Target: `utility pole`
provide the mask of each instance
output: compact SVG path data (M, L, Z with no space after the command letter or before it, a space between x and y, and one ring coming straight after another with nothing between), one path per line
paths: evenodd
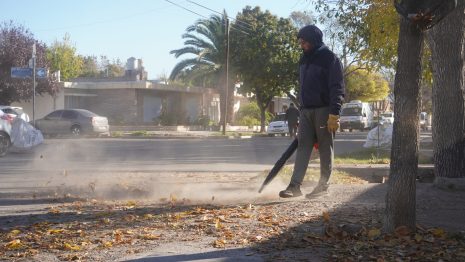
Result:
M32 102L33 106L32 111L33 124L35 127L35 105L36 87L36 45L34 42L33 46L32 55L32 60L33 78L33 91Z
M225 135L226 133L226 125L228 113L228 106L229 102L228 93L229 85L228 87L229 79L229 30L229 18L226 17L225 23L226 31L226 58L225 73L226 77L225 84L225 107L223 113L223 129L222 134Z

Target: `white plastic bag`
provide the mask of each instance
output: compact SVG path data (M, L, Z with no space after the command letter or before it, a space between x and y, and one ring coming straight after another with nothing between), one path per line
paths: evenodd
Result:
M11 138L12 146L17 149L30 149L44 142L44 138L42 134L41 131L35 128L30 124L22 119L16 116L12 124L11 134Z
M367 138L365 143L362 147L369 148L375 148L379 146L379 147L384 148L390 148L392 143L392 136L393 128L392 124L388 123L389 122L385 122L381 125L379 125L368 132ZM379 135L378 137L378 133L379 131ZM378 140L379 138L379 142L378 144Z

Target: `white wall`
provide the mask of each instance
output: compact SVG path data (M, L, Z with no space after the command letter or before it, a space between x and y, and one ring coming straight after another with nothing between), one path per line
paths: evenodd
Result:
M55 99L51 96L47 94L37 95L35 101L35 119L39 119L43 117L52 111L56 109L64 109L64 92L60 92ZM10 105L22 107L25 112L29 115L31 122L33 119L33 105L32 99L29 101L15 102Z

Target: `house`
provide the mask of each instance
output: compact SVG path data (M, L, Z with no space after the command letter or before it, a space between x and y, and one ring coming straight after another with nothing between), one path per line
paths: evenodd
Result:
M195 124L196 120L201 116L208 115L211 121L219 122L220 114L219 95L215 89L192 87L147 80L147 73L143 67L142 60L132 57L127 60L125 75L120 77L86 78L76 78L69 82L60 82L62 92L53 97L48 95L36 95L35 119L41 118L53 110L63 108L81 108L89 110L109 118L110 124L116 125L133 124L141 124L148 125L152 124L175 125ZM20 102L12 105L21 106L32 116L32 102Z

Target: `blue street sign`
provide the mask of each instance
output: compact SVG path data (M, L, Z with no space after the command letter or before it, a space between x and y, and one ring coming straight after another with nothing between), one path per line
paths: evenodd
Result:
M39 78L47 78L48 73L46 69L47 68L36 68L36 77Z
M12 67L11 70L11 77L14 78L27 78L32 77L32 68L26 68L16 67Z
M26 68L16 67L12 67L11 70L11 77L14 78L32 78L33 76L32 72L33 72L32 68ZM46 68L36 68L36 77L39 78L47 78L48 74L48 72Z

